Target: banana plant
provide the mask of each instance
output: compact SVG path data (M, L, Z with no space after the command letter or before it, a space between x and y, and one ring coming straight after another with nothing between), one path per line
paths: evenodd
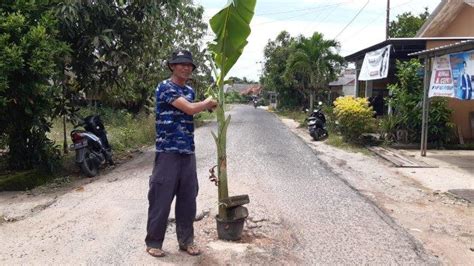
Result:
M225 109L225 98L224 91L225 77L241 55L245 46L247 45L247 38L251 33L250 23L253 18L256 0L230 0L227 5L210 19L210 25L217 38L207 46L212 55L211 62L216 78L216 86L210 89L209 93L217 99L218 103L216 110L216 115L218 127L217 135L212 131L212 135L216 143L217 149L218 192L219 206L219 217L223 218L227 218L227 211L226 206L222 204L222 200L228 198L227 171L226 140L227 131L231 118L229 114L226 118Z

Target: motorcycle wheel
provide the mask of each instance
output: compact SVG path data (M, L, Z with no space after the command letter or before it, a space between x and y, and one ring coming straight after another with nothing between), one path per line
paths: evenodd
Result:
M316 131L315 136L316 134L316 138L313 137L315 141L316 140L322 140L327 138L328 136L328 132L325 130L321 128L318 128Z
M97 175L98 173L98 166L96 163L95 155L88 150L86 149L83 162L80 165L81 170L85 175L89 177L93 177Z

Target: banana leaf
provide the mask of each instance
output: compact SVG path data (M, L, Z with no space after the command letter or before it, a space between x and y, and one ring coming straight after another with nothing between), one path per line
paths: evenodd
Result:
M247 45L247 38L251 33L250 24L253 17L256 3L256 0L230 0L225 7L210 19L210 24L212 29L216 36L213 43L209 44L209 48L213 53L213 59L220 71L220 78L223 79L236 62L241 55L245 46Z

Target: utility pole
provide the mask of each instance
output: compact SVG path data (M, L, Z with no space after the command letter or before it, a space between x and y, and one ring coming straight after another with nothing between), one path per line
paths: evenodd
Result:
M386 40L390 39L389 38L389 29L390 13L390 0L387 0L387 4L386 17Z

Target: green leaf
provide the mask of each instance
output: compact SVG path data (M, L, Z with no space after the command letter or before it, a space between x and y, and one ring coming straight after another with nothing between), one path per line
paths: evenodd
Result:
M256 0L230 0L226 7L225 7L210 19L210 24L213 31L216 35L216 38L213 43L209 45L209 49L213 52L214 60L220 71L220 77L223 79L235 63L242 53L244 48L248 42L246 40L251 31L250 27L250 23L253 17Z

